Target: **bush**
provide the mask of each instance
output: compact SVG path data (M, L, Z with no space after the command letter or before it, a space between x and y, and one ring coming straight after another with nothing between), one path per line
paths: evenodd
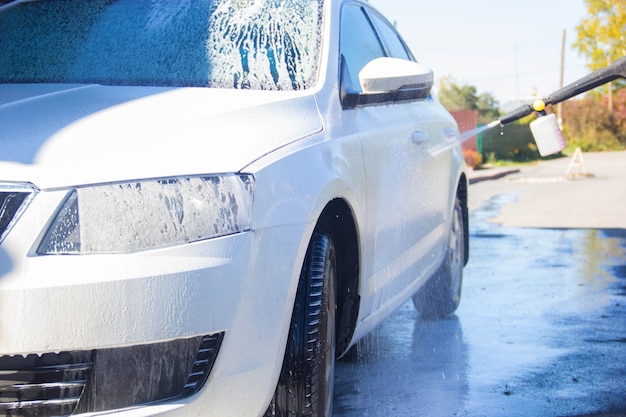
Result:
M476 151L477 150L468 149L464 149L463 151L463 155L466 163L468 167L475 168L481 165L483 161L481 154Z
M614 102L615 110L611 113L607 107L606 99L600 100L589 97L577 100L571 100L563 103L564 134L568 145L568 149L579 147L584 151L598 151L621 150L626 148L626 124L622 113L624 108L622 101L626 101L626 90L622 89L616 94Z

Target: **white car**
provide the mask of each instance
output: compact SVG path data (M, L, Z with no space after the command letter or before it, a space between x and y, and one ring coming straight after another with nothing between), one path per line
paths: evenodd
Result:
M432 95L433 73L416 61L392 25L366 3L356 0L91 0L17 1L0 6L0 416L46 417L67 415L192 416L331 415L334 361L410 297L423 316L438 317L453 313L459 302L463 268L468 258L467 180L456 122Z

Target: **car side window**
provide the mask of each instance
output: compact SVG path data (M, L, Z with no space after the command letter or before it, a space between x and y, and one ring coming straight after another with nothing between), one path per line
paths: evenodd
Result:
M390 57L399 58L409 60L414 60L404 43L394 28L385 20L376 13L372 12L368 12L369 16L373 24L377 30L382 41Z
M361 88L358 76L361 69L372 60L386 55L382 45L370 21L362 7L355 5L348 5L343 8L341 18L340 51L342 59L341 78L341 85L344 90L352 92L360 92Z

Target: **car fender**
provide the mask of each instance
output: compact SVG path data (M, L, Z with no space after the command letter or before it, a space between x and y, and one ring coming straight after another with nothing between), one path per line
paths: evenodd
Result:
M279 298L284 299L280 340L286 342L299 277L309 243L321 214L331 201L341 198L350 208L355 220L358 234L359 225L365 218L365 179L361 147L358 135L348 135L333 139L329 139L324 132L283 148L247 167L245 171L255 173L255 193L253 211L252 232L264 232L269 229L290 227L301 235L289 237L291 242L297 243L297 247L284 248L285 256L281 255L284 274L280 277L272 277L272 284Z

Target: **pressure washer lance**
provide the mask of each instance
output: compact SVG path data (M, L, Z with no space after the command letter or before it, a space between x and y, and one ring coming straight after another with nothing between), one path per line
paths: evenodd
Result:
M565 148L565 141L554 114L546 115L545 109L547 105L554 105L582 93L619 78L626 79L626 56L617 60L612 64L605 68L600 69L554 92L544 99L537 100L531 105L524 105L506 114L499 119L499 124L502 126L527 116L535 112L539 118L529 124L541 155L546 156L559 152Z

